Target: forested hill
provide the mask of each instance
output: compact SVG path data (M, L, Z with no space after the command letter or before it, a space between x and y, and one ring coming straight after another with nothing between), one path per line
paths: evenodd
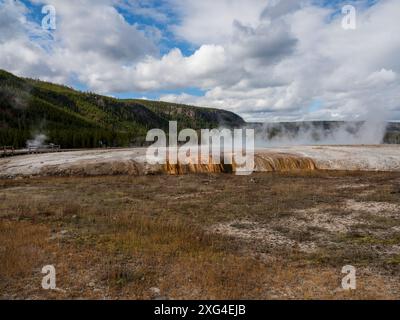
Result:
M0 70L0 146L13 146L17 148L25 147L28 140L39 134L44 134L49 142L60 145L64 148L88 148L104 146L119 146L140 145L144 142L147 131L154 128L168 129L168 121L177 120L180 128L192 128L196 130L203 128L216 128L220 126L233 127L241 127L245 122L237 115L228 111L161 102L142 100L121 100L90 93L77 91L68 87L31 79L17 77L5 71Z

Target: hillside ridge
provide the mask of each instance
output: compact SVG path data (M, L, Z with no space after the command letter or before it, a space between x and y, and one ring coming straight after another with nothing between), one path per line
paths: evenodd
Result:
M312 121L268 123L247 123L238 115L232 112L220 109L193 106L168 102L137 99L119 99L90 92L81 92L70 87L34 79L18 77L4 70L0 70L0 146L12 146L16 148L25 148L28 142L38 136L44 136L47 143L53 143L64 148L88 148L142 146L146 144L144 140L149 129L158 128L168 131L168 121L178 121L178 129L189 128L197 130L206 128L210 129L222 127L233 128L247 127L256 129L256 133L271 138L285 131L293 135L306 128L328 131L333 130L351 122L337 121ZM400 144L400 123L388 123L384 142ZM356 128L363 122L353 122Z
M134 99L118 99L89 92L80 92L69 87L38 80L18 77L4 70L0 70L0 146L13 146L17 148L25 147L28 140L33 139L39 134L45 135L48 141L60 145L64 148L89 148L105 146L112 147L121 147L143 145L148 130L155 128L168 130L168 121L177 120L179 128L191 128L197 130L202 128L235 127L240 127L245 124L244 120L236 114L224 110L157 101Z

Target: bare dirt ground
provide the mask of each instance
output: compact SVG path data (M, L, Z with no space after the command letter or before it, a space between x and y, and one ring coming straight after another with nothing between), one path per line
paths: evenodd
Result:
M400 173L312 171L285 173L259 173L243 177L227 174L204 174L179 176L157 175L153 176L63 177L0 180L0 297L4 299L59 299L63 298L118 299L242 299L400 299ZM57 272L57 291L46 291L41 288L41 268L46 265L55 265ZM357 267L357 291L341 291L342 268L345 264Z

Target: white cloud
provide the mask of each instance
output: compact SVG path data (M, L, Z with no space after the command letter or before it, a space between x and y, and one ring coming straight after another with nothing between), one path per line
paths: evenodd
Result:
M251 26L257 24L261 13L268 1L262 0L217 0L188 1L176 0L167 0L180 18L180 22L171 28L177 36L197 45L208 44L220 44L229 41L234 32L233 25L236 20L240 20L243 24Z
M306 4L299 6L292 6L294 1L287 1L288 6L282 6L278 17L268 13L268 6L264 11L262 17L254 27L242 27L239 23L240 37L233 36L231 43L225 44L227 55L232 59L229 68L241 71L232 85L221 76L218 90L211 88L204 98L183 96L185 102L199 103L217 107L228 106L232 110L240 113L250 120L357 119L372 117L379 118L398 118L400 114L400 82L397 75L400 71L399 61L397 57L400 47L400 38L396 36L400 27L400 2L393 0L380 1L370 8L361 7L358 11L358 25L356 30L350 31L341 28L341 15L329 20L332 10ZM318 111L309 107L316 98L322 102ZM163 98L173 101L180 101L182 97L170 95ZM254 57L260 58L256 64Z
M148 56L157 54L158 50L153 40L146 37L145 33L127 22L112 5L114 1L108 0L85 0L81 1L75 0L66 1L56 0L52 1L57 13L57 29L51 32L43 31L39 21L35 24L25 19L28 9L20 1L3 0L1 15L14 17L12 32L7 31L8 25L0 24L0 34L4 34L6 38L1 44L0 67L21 75L36 77L40 77L44 79L67 81L70 77L75 75L90 87L96 88L97 83L102 81L102 75L108 76L113 71L113 78L125 65L131 65ZM43 0L30 1L38 5L45 4ZM43 37L32 39L31 33L35 33Z
M150 89L155 86L158 88L182 88L188 86L198 85L200 83L204 86L211 86L213 82L213 75L217 76L218 72L222 71L226 68L225 51L223 47L211 45L204 45L197 50L192 56L184 57L179 49L175 49L170 52L159 60L154 58L150 58L146 61L139 63L132 72L136 84L140 86L144 89Z
M400 51L400 39L397 35L400 28L400 2L396 0L381 0L371 7L365 6L365 1L359 1L356 31L341 29L341 15L332 16L333 10L312 5L310 1L276 0L245 0L193 1L167 0L161 8L152 8L153 0L91 0L53 1L58 13L58 26L52 36L26 20L27 9L16 1L0 0L0 67L21 75L40 77L46 80L65 82L72 74L93 90L106 93L199 87L207 93L201 97L187 95L165 95L161 99L228 109L237 112L249 120L359 119L370 117L400 118L400 61L397 56ZM170 12L179 20L167 30L174 32L175 37L187 41L198 50L186 57L177 47L160 57L157 46L162 32L153 26L141 27L127 22L114 6L122 7L127 11L132 10L163 23L171 22ZM317 108L311 107L316 100L320 102ZM32 33L40 40L32 40ZM44 2L40 0L34 0L35 4Z

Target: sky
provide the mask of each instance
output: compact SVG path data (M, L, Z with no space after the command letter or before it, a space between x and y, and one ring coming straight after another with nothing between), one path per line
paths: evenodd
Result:
M0 0L0 68L18 75L69 85L77 89L122 98L143 98L225 109L241 115L245 120L261 122L317 120L400 120L400 18L400 0L394 0L128 0ZM355 7L355 29L343 28L342 21L346 16L342 9L346 4ZM47 12L41 12L47 4L55 9L55 29L49 28Z

